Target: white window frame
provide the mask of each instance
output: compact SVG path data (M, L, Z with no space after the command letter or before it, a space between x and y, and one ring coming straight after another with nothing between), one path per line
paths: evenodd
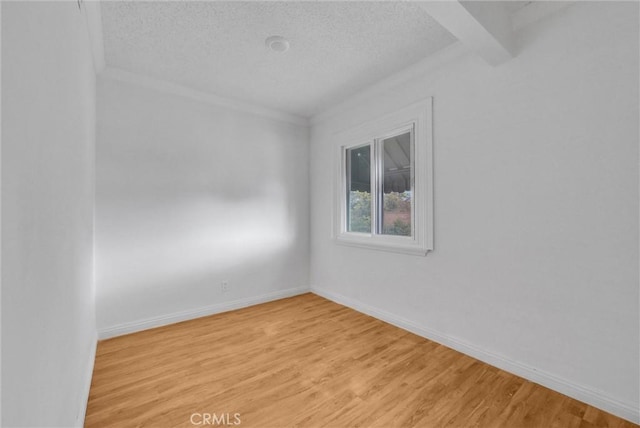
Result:
M433 249L433 162L432 99L431 97L393 113L342 132L335 134L336 153L336 167L334 219L334 239L337 244L423 256ZM381 190L383 169L381 151L383 139L405 133L412 129L412 214L412 236L402 236L386 235L377 233L378 201ZM360 147L371 145L371 211L372 233L351 232L347 230L347 150Z

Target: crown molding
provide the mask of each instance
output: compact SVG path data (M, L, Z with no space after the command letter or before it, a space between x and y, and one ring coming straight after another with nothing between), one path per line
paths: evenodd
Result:
M415 64L401 71L379 81L365 88L359 92L337 103L333 104L310 118L311 127L317 125L335 116L345 112L362 103L392 89L433 71L472 51L469 47L458 41ZM575 1L545 1L539 0L532 3L514 13L511 18L513 30L517 31L543 19L577 2Z
M97 74L102 78L129 83L158 91L188 98L209 104L223 107L275 120L306 127L320 124L328 119L344 112L368 99L429 73L470 52L470 48L459 41L396 73L368 86L355 94L333 104L308 118L303 116L245 102L190 88L186 86L115 68L105 66L104 46L100 10L100 2L95 0L84 0L82 3L86 12L87 23L91 39L94 62ZM561 10L575 3L575 1L536 1L515 12L511 18L513 30L517 31Z
M544 18L557 12L577 2L575 1L533 1L533 2L515 12L512 16L512 22L513 30L517 31Z
M226 108L240 112L247 113L273 120L289 123L296 125L308 127L310 122L307 118L278 110L264 107L224 97L211 93L197 90L186 86L155 78L111 67L107 67L104 71L99 74L99 78L107 80L122 82L131 84L164 93L179 96L208 104Z
M309 122L313 126L322 123L333 117L351 109L355 106L361 104L365 101L375 97L394 88L432 72L437 69L468 53L469 49L459 42L457 42L429 56L415 64L404 69L369 86L357 93L311 117Z

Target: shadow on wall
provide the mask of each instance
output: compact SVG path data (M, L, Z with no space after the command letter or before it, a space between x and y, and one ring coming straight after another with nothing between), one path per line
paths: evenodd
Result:
M99 79L96 166L96 267L98 327L103 328L298 287L308 284L308 174L307 128L255 116L126 83ZM229 292L221 293L221 282L229 280Z
M240 286L252 281L264 284L283 284L283 288L304 285L291 283L286 277L290 269L281 260L290 258L297 231L296 211L290 209L286 192L282 185L273 182L255 186L261 189L261 195L255 193L247 198L222 199L202 194L181 202L150 204L131 210L109 213L109 207L102 213L99 239L101 243L97 251L98 265L96 271L96 279L99 285L99 323L105 325L122 322L122 317L130 321L142 316L152 316L165 313L175 312L177 307L184 309L208 305L220 299L220 281L232 279L231 290L223 297L230 298L238 297ZM125 224L135 225L135 229L123 230ZM148 311L139 305L154 307ZM187 291L194 296L186 296ZM163 300L171 303L163 305Z

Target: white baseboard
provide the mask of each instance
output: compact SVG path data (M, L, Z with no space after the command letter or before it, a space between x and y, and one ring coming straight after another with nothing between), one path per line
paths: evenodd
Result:
M306 293L310 291L308 287L298 287L264 294L236 300L164 315L121 324L99 330L98 335L100 339L105 339L141 331L197 318L242 308L258 304Z
M456 350L491 365L551 389L588 404L635 423L640 423L640 409L637 404L625 403L610 397L605 393L585 386L580 385L557 376L499 355L453 337L449 336L419 325L407 319L363 303L348 297L312 286L310 290L315 294L413 333Z
M81 393L78 414L77 414L75 426L78 427L83 427L84 423L89 396L95 360L97 345L97 332L93 338L90 346L88 359L85 365L82 389Z

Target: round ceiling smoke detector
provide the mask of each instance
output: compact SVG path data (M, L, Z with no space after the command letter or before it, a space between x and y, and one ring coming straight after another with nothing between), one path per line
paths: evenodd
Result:
M288 50L290 46L289 41L283 37L279 36L269 36L265 41L265 45L270 49L275 52L279 53L284 52Z

